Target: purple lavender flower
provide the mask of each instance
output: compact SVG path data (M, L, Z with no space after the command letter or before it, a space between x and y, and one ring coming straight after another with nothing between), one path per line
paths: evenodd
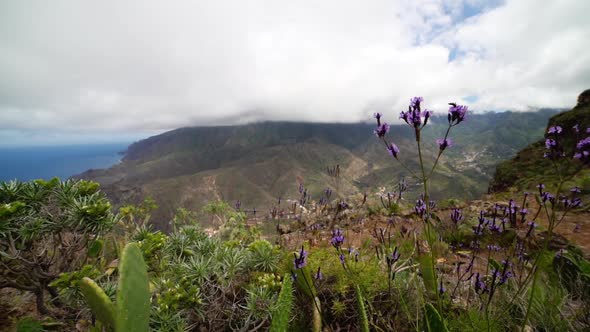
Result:
M392 265L400 259L400 254L398 251L397 245L391 254L386 256L386 262L390 269Z
M578 151L574 154L574 158L579 160L586 164L590 163L590 137L586 137L586 138L581 140L577 143L576 147Z
M429 203L429 206L431 210L435 209L437 205L437 202L435 200L431 200Z
M304 183L299 183L298 190L300 194L303 194L305 192L305 188L303 184Z
M548 138L545 142L545 145L547 149L551 149L557 146L557 143L555 139Z
M241 206L241 202L242 201L238 200L235 202L235 208L236 210L240 210Z
M416 129L424 127L427 123L433 112L427 110L421 111L421 104L423 101L423 97L415 97L412 98L407 112L403 111L400 114L400 119L402 119L410 126Z
M307 251L305 251L303 246L302 245L300 252L297 254L293 254L295 255L294 264L295 269L300 269L306 266L307 264L307 255L308 255Z
M462 212L460 209L456 209L456 208L451 211L451 215L450 216L452 221L456 226L461 220L462 222L463 218Z
M377 127L381 126L381 120L380 122L382 115L382 114L378 112L375 112L377 113L373 113L375 114L373 115L377 122Z
M344 254L341 253L339 256L340 261L343 266L345 265L345 258Z
M490 251L492 251L499 252L501 249L501 247L497 245L487 245L487 249Z
M556 252L555 257L555 258L559 258L563 256L562 255L566 252L565 251L564 249L560 249Z
M562 127L560 126L553 126L548 129L548 134L554 134L556 135L562 133Z
M440 138L436 140L436 142L438 145L440 150L443 151L448 147L452 147L453 145L453 141L449 138L446 139Z
M578 223L576 223L573 231L575 233L580 233L581 231L581 225Z
M392 143L388 143L387 146L388 153L392 156L397 159L400 150L399 149L395 143L391 142Z
M511 278L513 275L511 271L509 271L509 268L511 265L510 261L506 260L503 260L502 263L502 271L500 275L500 279L498 285L501 285L507 282L509 278Z
M440 295L442 295L446 292L446 288L444 287L442 279L440 279L438 290Z
M314 278L317 280L321 280L323 279L323 275L321 271L320 272L321 267L318 267L317 272L314 274Z
M414 109L420 109L420 105L423 101L424 100L423 97L418 96L416 97L411 98L410 103L410 107Z
M294 281L297 279L297 274L293 271L291 271L291 280Z
M484 229L482 225L480 224L476 226L473 226L473 229L474 235L479 236L483 235L483 229Z
M571 208L580 208L578 207L582 206L582 202L581 198L577 197L573 199L572 199L570 205Z
M578 187L576 186L572 188L571 187L570 192L571 192L575 194L576 193L581 193L581 189Z
M475 276L474 287L477 294L482 294L486 292L487 288L485 282L484 282L482 277L481 277L479 272L476 272Z
M549 200L550 202L553 201L554 201L554 197L551 193L547 192L543 192L541 195L541 199L543 203L544 203Z
M538 225L534 222L529 222L528 224L529 228L525 236L526 237L530 237L528 236L532 235L534 228L538 227L536 226Z
M468 107L463 105L458 105L455 103L449 103L450 106L448 112L448 121L451 126L457 125L465 119L468 109Z
M340 249L344 241L344 236L341 230L339 229L337 229L332 232L332 238L330 242L336 249Z
M380 125L374 131L374 133L377 137L382 138L389 132L390 128L389 124L388 124L384 122Z
M416 202L415 207L415 211L420 217L424 217L424 215L426 212L426 208L427 208L425 203L422 199L418 199Z
M343 201L340 201L338 204L339 211L340 210L345 210L350 208L349 204Z

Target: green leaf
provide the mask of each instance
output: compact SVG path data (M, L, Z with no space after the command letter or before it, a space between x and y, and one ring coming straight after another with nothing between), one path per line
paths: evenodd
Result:
M98 239L91 242L88 248L88 257L94 258L98 257L102 250L103 246L103 241Z
M111 327L115 327L116 314L114 305L110 299L105 293L102 288L95 283L92 279L85 277L79 282L79 287L92 311L96 316L98 320Z
M449 331L444 322L440 314L432 304L428 303L425 306L425 314L428 331L433 332L447 332Z
M489 258L489 264L492 269L495 269L499 271L501 267L499 263L495 260L493 258Z
M123 251L119 268L119 281L117 295L117 311L116 332L143 332L149 330L150 307L150 299L149 284L147 272L147 267L145 263L140 248L134 243L129 243Z
M432 263L432 259L430 255L421 255L418 259L423 280L426 290L432 295L436 295L437 291L437 285L436 278Z

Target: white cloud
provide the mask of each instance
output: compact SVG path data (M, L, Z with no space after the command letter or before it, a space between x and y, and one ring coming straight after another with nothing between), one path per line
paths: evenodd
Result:
M366 120L375 108L385 109L387 117L393 120L412 95L425 95L427 106L443 112L447 101L475 95L474 109L527 109L531 107L569 107L590 82L590 52L585 44L590 40L590 1L560 0L541 2L530 0L513 0L491 6L487 1L474 0L376 1L179 1L175 2L127 1L79 2L74 0L45 2L1 2L0 12L0 130L58 130L121 131L164 130L182 126L233 123L261 120L339 121L344 122ZM451 54L458 56L449 62Z

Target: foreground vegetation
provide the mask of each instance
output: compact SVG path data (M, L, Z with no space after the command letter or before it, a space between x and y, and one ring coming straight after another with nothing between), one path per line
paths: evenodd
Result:
M406 198L407 184L403 179L392 192L346 198L337 194L341 175L337 167L326 168L331 181L320 198L312 201L303 182L299 184L297 201L279 200L268 213L243 208L240 203L212 202L204 208L216 230L203 230L195 213L180 208L170 222L171 233L166 234L150 228L150 214L156 205L147 199L143 204L122 206L116 214L96 183L84 181L43 181L3 183L0 188L0 284L3 306L18 306L18 301L34 303L36 314L15 310L3 313L13 318L3 323L20 331L62 330L115 331L231 331L304 331L511 331L580 331L590 329L590 264L578 248L561 240L555 231L568 216L580 214L585 191L575 185L577 177L590 163L590 143L585 128L552 126L547 133L545 156L555 172L555 182L540 184L511 199L482 204L477 211L454 199L436 202L429 199L429 184L445 151L452 148L452 130L466 119L467 107L450 104L446 134L436 141L438 154L431 163L423 159L423 131L432 113L422 108L422 98L415 97L401 117L411 127L416 143L415 151L419 157L418 168L399 163L423 188L420 197ZM389 127L377 113L375 134L395 162L404 151L387 138ZM573 143L563 137L574 131L579 137ZM262 220L262 228L252 220ZM276 235L263 230L271 227Z

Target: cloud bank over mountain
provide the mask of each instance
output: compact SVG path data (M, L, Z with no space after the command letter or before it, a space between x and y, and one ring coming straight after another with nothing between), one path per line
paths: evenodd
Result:
M531 0L485 1L478 0L372 1L190 1L112 1L92 2L68 1L35 2L31 1L2 2L0 10L0 132L20 132L84 130L98 133L160 131L182 126L232 124L266 120L286 120L332 122L366 121L375 110L383 111L390 122L396 118L412 95L422 94L430 108L444 113L448 100L463 102L478 110L525 110L537 107L572 107L576 96L590 84L590 52L586 44L590 37L590 1L568 0L540 2Z

